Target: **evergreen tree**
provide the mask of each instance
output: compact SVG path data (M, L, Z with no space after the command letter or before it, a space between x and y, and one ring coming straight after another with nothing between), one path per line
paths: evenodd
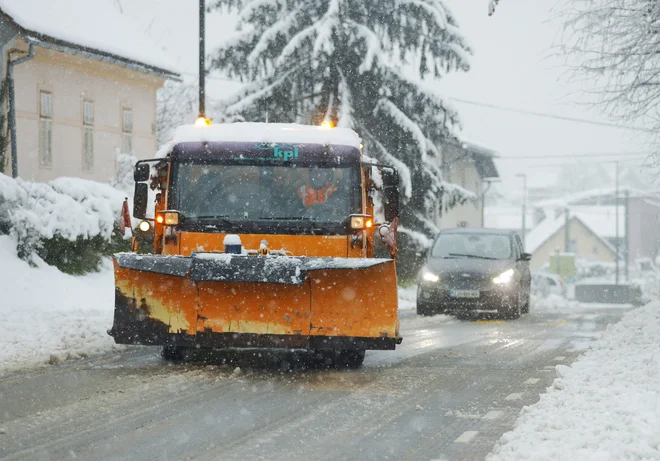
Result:
M468 198L462 189L445 183L438 167L441 142L452 139L452 129L458 124L458 113L440 97L423 84L422 79L428 76L439 78L454 70L468 70L469 48L444 0L213 0L211 7L238 11L237 34L212 54L211 66L225 71L229 76L250 83L223 108L227 115L238 114L251 121L269 121L319 124L326 119L338 126L352 128L363 137L366 154L398 168L402 182L403 211L400 229L410 235L420 232L428 236L436 230L428 217L439 204L452 205Z

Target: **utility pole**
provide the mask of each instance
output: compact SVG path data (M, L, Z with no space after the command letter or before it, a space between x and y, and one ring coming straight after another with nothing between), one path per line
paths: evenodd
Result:
M522 228L521 233L523 248L526 249L526 211L527 189L527 178L526 174L516 174L516 177L521 177L523 180L523 186L522 209Z
M629 230L630 232L629 223L629 200L630 192L628 188L624 193L625 221L625 248L624 252L625 256L625 277L627 282L629 279L629 253L630 249Z
M616 285L619 285L619 205L618 201L619 193L619 163L617 160L615 163L615 265L616 269L615 276L615 281Z
M205 0L199 0L199 118L206 118L205 109Z
M569 219L569 209L566 207L564 210L564 216L565 220L564 229L564 250L567 254L570 250L570 240Z

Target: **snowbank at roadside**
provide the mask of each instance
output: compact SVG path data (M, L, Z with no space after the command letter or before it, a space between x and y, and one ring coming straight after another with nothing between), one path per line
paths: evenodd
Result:
M36 258L32 259L38 267L33 267L16 257L16 242L13 236L0 235L0 372L20 367L55 362L109 350L116 347L111 337L105 331L112 326L114 303L114 285L111 265L106 260L100 272L82 276L70 276Z
M531 304L531 308L535 311L568 312L578 310L582 306L576 301L570 300L558 294L552 293L545 296L538 296L532 295Z
M619 323L610 326L582 357L570 367L560 365L556 367L557 378L538 403L523 409L513 430L504 434L486 461L547 460L616 461L660 459L660 340L660 302L656 301L641 308L635 309L626 314Z
M417 286L418 285L414 285L409 287L404 288L402 287L398 287L398 310L416 310Z

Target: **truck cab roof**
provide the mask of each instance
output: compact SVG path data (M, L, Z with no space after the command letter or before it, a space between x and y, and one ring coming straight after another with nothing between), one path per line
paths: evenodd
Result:
M308 125L273 123L231 123L204 126L184 125L177 128L172 141L173 145L184 143L252 143L312 144L354 147L359 150L361 145L361 139L355 131L347 128L328 128Z

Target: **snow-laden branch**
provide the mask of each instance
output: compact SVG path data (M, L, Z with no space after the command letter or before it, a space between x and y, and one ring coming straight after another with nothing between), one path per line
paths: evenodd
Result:
M443 9L437 7L422 0L399 0L399 4L406 4L410 5L415 6L428 13L429 17L433 18L436 26L442 30L446 29L448 21Z
M589 2L577 2L565 13L567 30L561 49L562 55L568 51L569 62L573 67L575 76L588 82L589 92L608 115L629 123L632 119L646 122L654 128L656 133L660 130L660 36L660 5L657 1L639 0L600 0Z
M363 39L367 48L364 59L363 58L361 65L357 68L360 74L370 71L372 67L374 59L378 59L379 64L389 67L384 58L384 54L381 45L381 40L372 30L365 26L349 19L348 24L352 25L358 37Z
M411 134L417 145L423 160L426 158L427 146L427 139L419 126L404 113L391 101L385 98L381 98L378 102L374 110L374 115L384 114L392 119L404 130Z
M279 56L276 61L276 66L281 68L285 64L287 59L293 54L301 47L305 40L310 39L316 32L316 23L304 29L292 37L287 44L281 51Z
M399 224L398 228L398 232L405 234L409 237L422 248L426 249L431 247L432 240L422 233L402 226Z
M361 131L371 147L374 147L379 154L378 156L385 162L396 168L399 174L402 192L405 198L410 199L412 196L412 177L410 168L405 163L389 153L387 149L367 130L363 128Z
M279 8L280 2L279 0L253 0L246 3L240 11L237 18L239 22L249 21L252 15L258 12L259 9L266 8L270 6L274 9Z
M353 119L353 115L352 98L350 90L345 77L341 69L338 69L340 80L338 86L338 90L339 108L337 116L338 119L337 126L344 128L353 128L354 124Z
M312 58L314 61L322 50L329 54L332 53L333 47L332 36L335 28L339 26L339 4L338 0L331 0L327 11L320 21L317 32L317 36L313 47Z
M268 48L272 41L276 39L280 35L288 36L287 31L295 25L297 16L301 7L298 7L281 19L276 22L262 33L258 42L248 56L248 63L253 66L258 62L262 55Z
M294 72L293 68L280 77L274 82L264 87L257 91L251 92L237 102L227 107L226 112L228 115L237 114L245 110L257 101L272 94L273 90L285 82L290 75Z

